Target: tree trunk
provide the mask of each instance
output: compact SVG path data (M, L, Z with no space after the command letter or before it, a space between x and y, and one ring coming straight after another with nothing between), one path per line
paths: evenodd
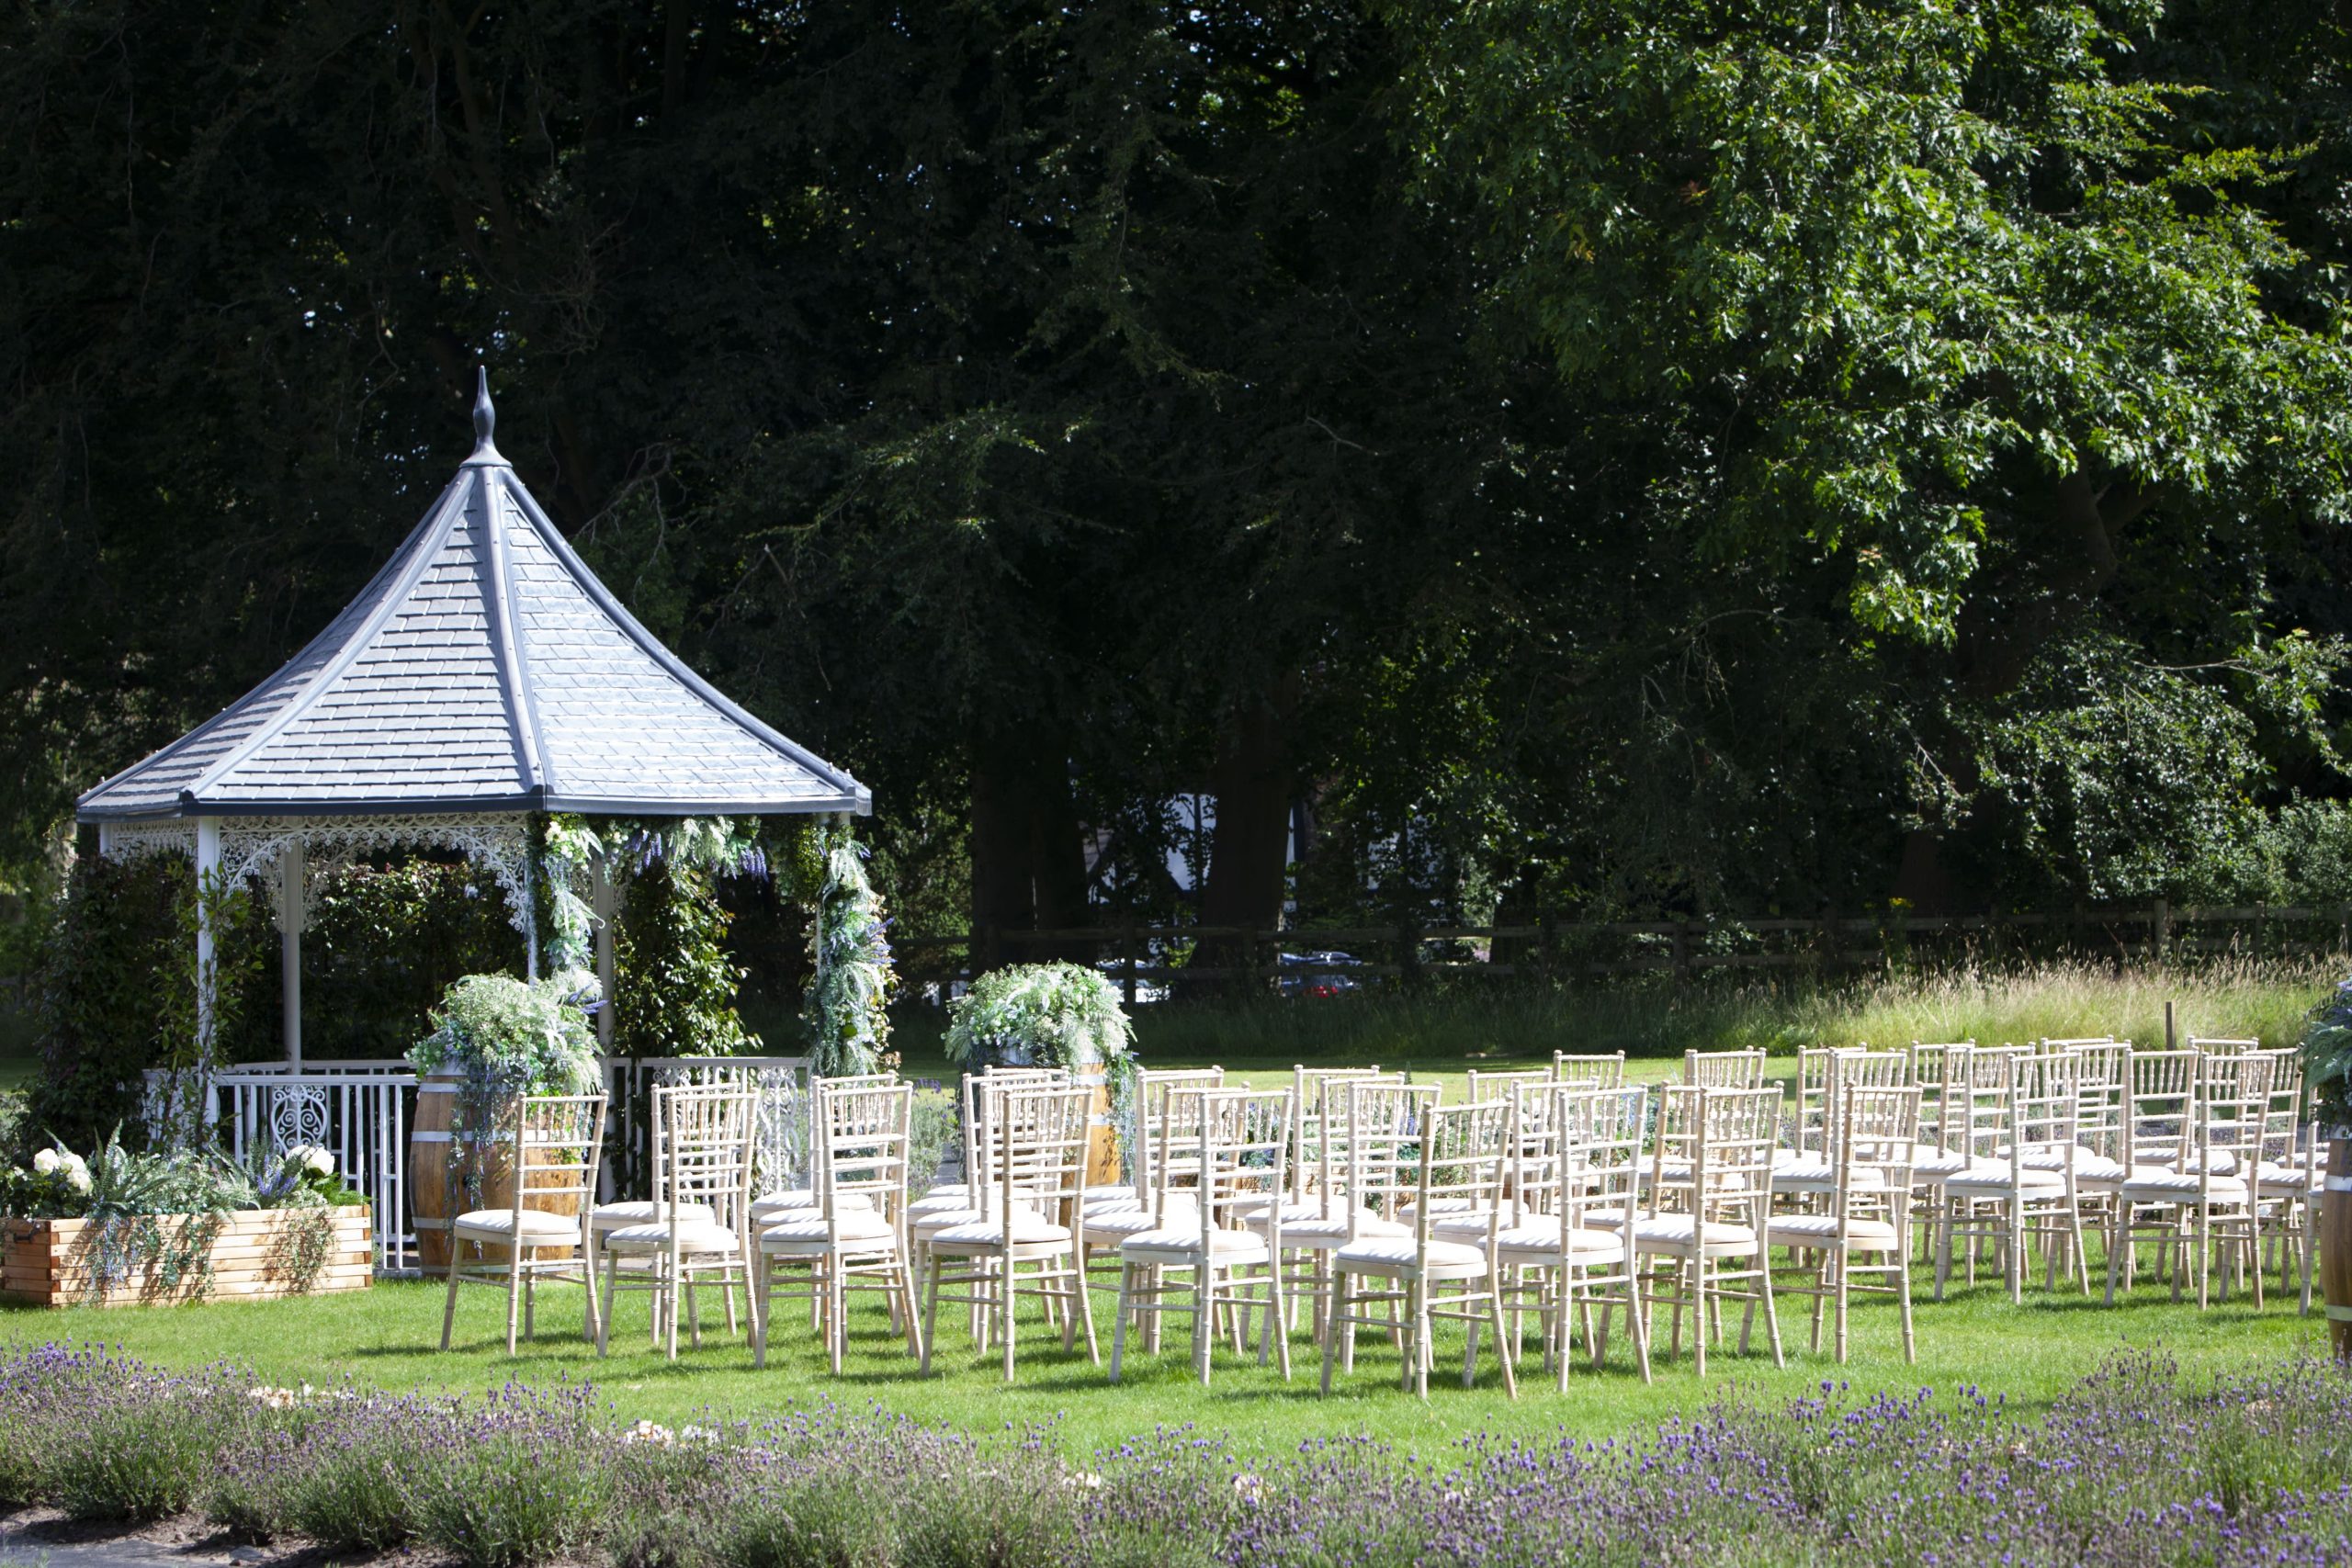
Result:
M1059 956L1084 963L1092 955L1087 943L1074 942L1053 946L1004 941L1003 932L1078 927L1087 922L1085 854L1064 749L1026 737L991 738L975 746L971 773L971 830L973 965L975 974L1004 964Z
M1296 762L1289 740L1300 696L1298 677L1294 672L1280 679L1265 700L1246 702L1230 716L1211 773L1216 807L1209 866L1200 906L1201 924L1271 931L1280 923L1287 866L1291 807L1297 786ZM1239 968L1248 958L1244 944L1228 938L1203 942L1197 961L1204 967Z

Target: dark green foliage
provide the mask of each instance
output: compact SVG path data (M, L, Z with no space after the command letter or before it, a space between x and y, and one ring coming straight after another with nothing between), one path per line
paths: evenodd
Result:
M193 962L183 951L178 901L192 895L193 875L186 862L162 855L122 863L88 858L78 863L51 931L40 975L43 1075L29 1095L19 1137L45 1145L52 1136L77 1149L96 1146L116 1126L139 1124L141 1071L162 1062L160 988Z
M624 601L746 705L876 786L876 879L910 931L1075 923L1090 907L1173 919L1171 795L1215 789L1232 833L1200 904L1271 925L1292 797L1315 806L1301 911L1439 922L1541 905L1607 914L2064 901L2129 890L2216 897L2335 881L2291 868L2343 798L2347 367L2336 265L2352 254L2352 53L2334 6L2207 3L1690 6L1307 0L1268 6L582 4L476 8L111 0L9 12L0 40L0 467L19 479L0 516L2 863L30 864L74 791L227 703L315 631L383 559L464 447L470 364L491 360L507 451ZM666 956L692 1015L630 1025L641 1045L707 1050L729 1036L709 917ZM468 961L428 964L330 1018L390 1034Z
M657 861L626 874L621 884L616 952L617 969L614 1050L625 1055L655 1057L733 1055L757 1051L761 1042L745 1030L733 1003L742 973L723 944L730 917L711 894L712 871Z
M504 972L520 976L524 966L524 940L512 923L505 896L490 874L470 864L415 861L384 866L356 865L330 875L313 898L303 940L305 1054L321 1057L387 1058L400 1056L432 1029L427 1015L451 982L467 974ZM277 1013L269 1013L274 1043Z

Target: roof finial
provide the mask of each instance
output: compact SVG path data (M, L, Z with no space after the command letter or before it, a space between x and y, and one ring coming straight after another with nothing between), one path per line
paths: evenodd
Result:
M468 462L471 464L492 463L503 464L506 461L498 451L492 439L496 417L488 389L486 367L478 367L477 392L471 415L478 444Z

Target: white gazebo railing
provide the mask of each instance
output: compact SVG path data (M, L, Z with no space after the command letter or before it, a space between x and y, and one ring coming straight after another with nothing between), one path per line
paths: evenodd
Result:
M203 1124L232 1157L243 1163L258 1152L272 1160L299 1146L326 1147L346 1184L366 1195L372 1207L379 1270L397 1274L417 1267L408 1159L417 1077L407 1061L396 1058L238 1064L213 1070L199 1101ZM757 1156L760 1181L776 1186L791 1179L806 1163L805 1058L779 1056L651 1058L605 1056L601 1066L613 1107L609 1150L601 1181L605 1198L642 1195L650 1168L649 1089L655 1084L733 1082L756 1087L761 1092ZM169 1101L169 1071L151 1070L144 1077L150 1116Z

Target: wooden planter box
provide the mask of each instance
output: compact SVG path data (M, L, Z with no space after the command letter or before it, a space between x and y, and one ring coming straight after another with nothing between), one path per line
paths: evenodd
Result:
M366 1289L372 1280L374 1255L368 1206L233 1212L176 1278L168 1278L165 1258L141 1257L124 1277L94 1292L93 1273L102 1243L98 1226L89 1220L9 1221L0 1262L0 1293L48 1306L171 1304L199 1300L265 1300ZM154 1215L167 1254L187 1250L187 1226L206 1226L207 1216ZM316 1225L326 1225L322 1247Z

